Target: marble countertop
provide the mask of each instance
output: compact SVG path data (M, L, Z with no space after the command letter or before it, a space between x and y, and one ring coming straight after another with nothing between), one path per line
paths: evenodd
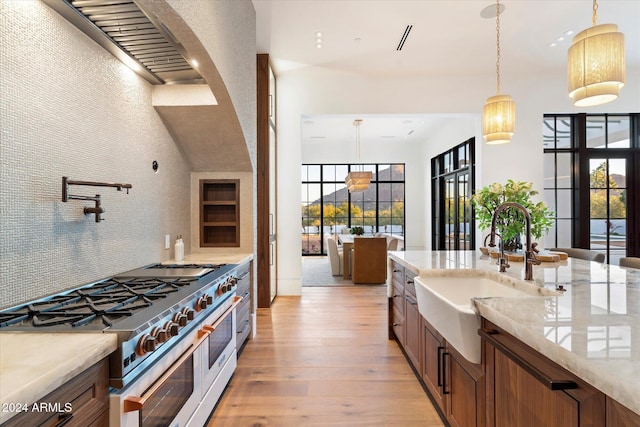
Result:
M166 261L162 264L168 264L195 263L193 264L202 263L211 263L242 264L251 261L253 258L253 254L249 253L228 253L224 254L212 253L193 253L185 255L185 256L183 261L177 262L173 260Z
M516 286L534 285L540 288L540 297L474 299L473 303L477 312L509 333L631 410L640 414L640 270L570 258L564 261L534 266L534 282L524 282L524 263L510 261L511 267L506 273L499 273L495 260L477 251L407 251L389 253L390 258L422 277L449 275L483 275ZM558 284L566 290L559 296L543 296L542 294L556 293Z
M90 333L40 333L0 332L0 409L0 424L11 418L17 413L11 412L13 404L32 404L79 374L117 349L117 338L116 334ZM28 335L29 339L23 339Z

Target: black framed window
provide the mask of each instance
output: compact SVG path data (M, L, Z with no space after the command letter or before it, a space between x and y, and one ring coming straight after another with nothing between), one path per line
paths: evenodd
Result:
M469 250L475 248L475 222L471 198L474 187L475 165L475 138L472 138L431 159L432 211L432 249L437 250Z
M573 247L590 249L604 253L608 263L617 264L621 256L640 256L640 219L637 214L640 202L640 114L584 114L545 114L543 120L544 166L544 200L556 214L556 225L545 239L546 247Z
M302 184L301 189L301 213L302 221L301 234L303 255L326 255L325 236L347 232L352 226L362 226L366 234L385 233L391 235L405 236L405 164L303 164L301 171ZM369 188L363 192L349 193L345 185L344 179L349 171L361 171L370 171L374 174Z

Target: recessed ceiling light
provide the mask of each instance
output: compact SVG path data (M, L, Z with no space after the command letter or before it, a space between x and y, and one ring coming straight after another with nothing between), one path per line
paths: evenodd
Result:
M322 32L316 32L316 37L322 37L323 33L322 35Z
M322 48L322 44L320 43L319 43L315 46L319 49Z
M197 66L199 65L197 60L193 59L191 62L192 66L195 68L199 67Z
M497 5L494 4L487 6L480 12L480 16L485 19L494 18L497 16L496 13L496 6ZM499 8L499 14L503 14L505 9L505 5L500 3Z

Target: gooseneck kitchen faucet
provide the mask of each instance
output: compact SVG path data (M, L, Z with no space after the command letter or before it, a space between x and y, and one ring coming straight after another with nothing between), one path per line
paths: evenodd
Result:
M85 181L70 180L67 176L62 176L62 202L66 202L69 200L78 200L91 201L95 202L95 207L84 207L84 215L95 214L95 222L99 222L105 219L100 216L106 211L101 205L101 199L99 194L92 196L75 195L69 194L69 186L72 185L86 186L107 187L113 187L120 191L124 188L128 193L132 186L131 184Z
M525 280L532 281L533 279L533 264L538 265L542 262L536 258L535 253L540 251L536 248L537 243L531 241L531 220L530 215L525 207L518 203L512 202L505 202L496 208L492 216L489 247L495 247L496 225L497 217L504 211L509 208L515 208L519 210L524 214L526 225L525 234L526 232L526 247L524 252L525 274ZM509 265L504 254L504 241L502 245L501 255L499 260L500 272L505 272Z

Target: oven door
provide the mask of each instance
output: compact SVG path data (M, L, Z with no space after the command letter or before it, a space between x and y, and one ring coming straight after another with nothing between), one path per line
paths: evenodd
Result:
M205 425L207 420L222 394L237 366L236 341L236 307L243 299L238 296L234 296L232 305L221 315L210 317L202 328L210 332L205 342L201 347L202 354L201 373L202 401L200 406L189 423L188 427Z
M149 377L158 379L149 386L145 387L146 381L137 382L134 387L124 390L125 397L122 402L122 413L120 419L120 424L115 424L112 417L111 426L117 425L121 427L165 427L184 426L196 410L201 400L201 390L200 377L197 373L201 371L202 359L201 361L202 347L206 344L209 331L199 330L193 332L196 341L180 355L179 350L175 348L170 354L178 353L179 357L166 371L156 374L150 372Z

